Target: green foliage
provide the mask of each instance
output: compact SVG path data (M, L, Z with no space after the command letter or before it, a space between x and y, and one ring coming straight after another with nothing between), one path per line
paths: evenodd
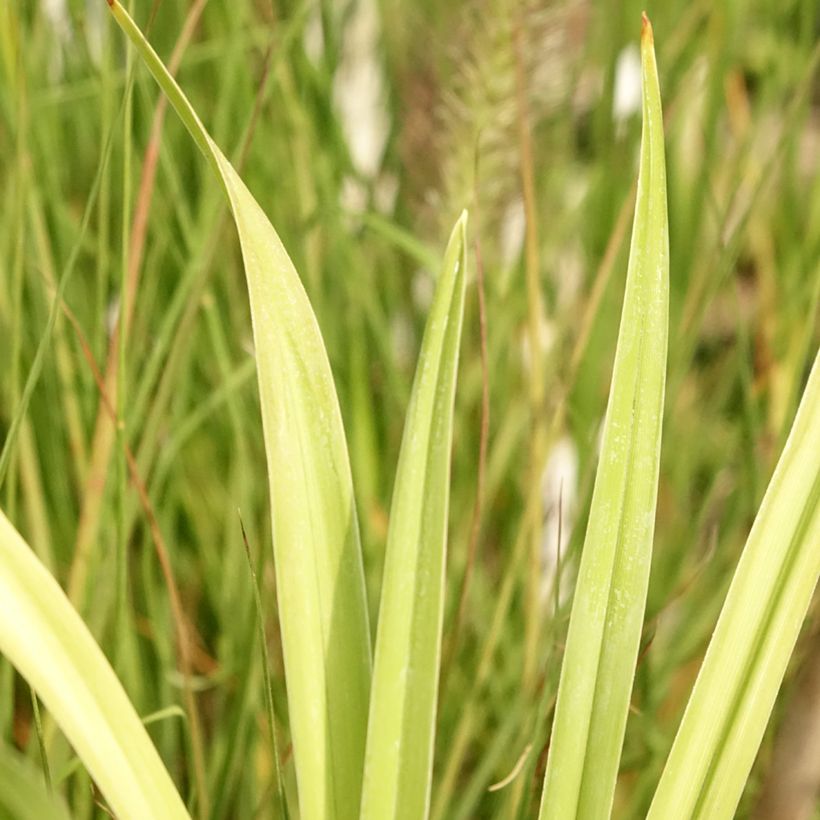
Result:
M0 816L17 820L68 820L70 816L63 800L55 793L50 791L37 767L6 745L0 749Z
M85 626L54 579L41 564L4 515L0 515L0 651L34 687L80 756L113 810L122 818L158 817L187 818L187 813L171 780L115 674Z
M0 387L0 507L72 600L113 667L137 714L152 716L150 739L191 812L202 817L254 817L275 810L280 782L291 815L331 812L330 792L353 805L364 771L369 650L396 589L413 600L392 625L403 633L380 654L418 654L420 711L393 713L377 734L402 721L402 759L395 793L427 803L433 818L535 817L566 698L555 712L562 665L608 662L606 654L584 656L566 639L574 590L582 599L590 535L600 511L599 434L625 325L636 264L625 252L640 156L634 73L640 5L614 17L596 4L416 3L156 3L129 6L194 106L175 98L212 167L172 116L103 3L56 2L0 5ZM817 185L817 9L807 0L758 8L671 0L652 10L665 119L670 255L667 380L646 613L624 633L619 695L607 744L586 744L608 770L605 778L580 777L578 807L603 814L614 791L613 817L637 818L658 814L687 805L691 816L752 816L763 791L768 805L784 805L782 771L817 770L800 736L817 723L800 712L818 626L813 587L812 448L817 412L811 367L820 343L820 189ZM113 794L91 752L65 737L59 708L44 697L40 732L26 681L0 658L0 736L19 764L32 807L47 794L44 753L57 796L77 819L97 816ZM449 270L439 254L453 221L466 205L471 211L458 387L431 417L409 411L421 340ZM453 437L436 452L439 495L415 504L437 520L435 538L399 550L395 506L405 497L395 464L405 463L411 415ZM336 591L325 583L342 553L352 575L334 600L350 602L342 642L313 642ZM302 737L333 738L335 725L352 735L340 770ZM301 543L310 544L316 587L280 577ZM419 608L411 550L428 555L438 586ZM351 678L354 709L336 710L330 668ZM240 509L262 602L258 610L236 508ZM408 618L424 611L428 638L412 644ZM317 670L302 688L293 683L294 661ZM329 707L313 721L298 711L314 697ZM50 662L36 645L17 648L35 665ZM648 543L633 578L646 582ZM269 658L259 651L260 608ZM434 690L441 619L441 680ZM296 464L312 479L301 493ZM648 499L653 471L640 473ZM257 367L272 349L277 366ZM230 208L240 214L239 246Z
M820 354L818 354L784 449L751 530L656 793L648 817L665 818L672 813L681 818L730 818L734 815L812 597L820 569Z
M454 398L466 284L466 212L456 224L444 256L443 267L423 339L409 405L396 476L387 542L368 731L364 787L361 818L410 818L426 816L429 810L444 604L447 529Z
M612 805L643 622L654 530L666 369L668 318L669 261L663 121L651 25L644 17L642 48L643 128L636 205L623 310L599 460L562 667L540 813L540 818L608 817Z
M350 469L339 407L321 334L297 272L270 222L222 152L216 147L178 86L123 8L114 0L111 11L125 32L130 37L221 180L229 200L241 244L249 292L270 489L279 613L301 816L309 818L354 816L360 803L371 667L370 637L359 534Z

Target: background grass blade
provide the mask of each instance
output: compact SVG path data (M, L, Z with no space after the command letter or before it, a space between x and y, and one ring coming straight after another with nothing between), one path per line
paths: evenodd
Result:
M638 189L625 297L601 451L564 656L540 813L540 818L607 817L611 810L645 608L655 515L665 380L668 316L668 238L663 123L651 25L644 16L641 41L643 121Z
M0 817L10 820L67 820L71 817L63 800L48 788L41 772L17 751L4 744L0 748Z
M456 223L447 248L435 298L426 326L407 415L392 500L376 648L361 817L371 820L426 817L429 803L441 643L454 394L463 315L466 274L465 236L466 212Z
M758 749L820 573L820 354L817 355L789 436L754 523L649 812L651 818L707 818L717 820L733 816Z
M42 565L5 516L0 511L0 650L29 682L48 708L94 779L116 817L137 819L150 817L187 818L187 812L144 728L110 665L58 584Z
M250 299L271 498L278 601L301 814L302 818L355 817L359 808L371 666L371 653L361 552L349 464L340 411L327 356L315 316L293 264L271 224L229 162L209 136L186 98L129 16L117 2L110 3L115 18L133 43L220 179L227 193L240 239Z

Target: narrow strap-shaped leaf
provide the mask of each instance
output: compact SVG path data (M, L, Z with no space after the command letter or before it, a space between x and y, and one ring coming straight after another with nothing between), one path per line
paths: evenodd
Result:
M427 322L405 425L392 500L379 618L369 723L361 817L367 820L418 819L428 815L442 628L453 406L466 281L465 212L456 225L448 245L432 308Z
M116 0L111 1L113 15L134 44L220 179L229 199L240 240L250 299L271 498L277 590L301 817L308 819L355 817L359 810L371 668L371 652L360 542L348 457L339 405L322 336L300 279L274 228L229 162L208 135L186 98L135 24Z
M654 820L670 817L718 820L734 816L820 574L820 356L818 352L788 439L753 525L655 795L649 815Z
M2 512L0 512L0 653L6 656L37 692L76 751L117 817L139 820L146 818L188 818L187 812L146 731L108 661L55 579L50 575Z
M637 197L623 309L602 444L562 668L540 813L541 819L608 818L611 809L643 621L654 529L665 382L668 318L668 238L663 123L651 25L644 16L642 39L643 127Z

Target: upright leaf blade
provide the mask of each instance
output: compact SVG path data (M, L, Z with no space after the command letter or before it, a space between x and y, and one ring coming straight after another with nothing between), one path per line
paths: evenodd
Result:
M720 820L734 815L820 574L820 357L818 353L787 441L748 538L648 815L655 820L668 817Z
M43 566L6 517L0 511L0 650L37 691L94 779L117 817L141 820L148 817L188 818L187 812L147 733L110 665L83 622L55 580Z
M364 820L417 819L428 815L442 626L453 406L466 279L465 212L456 224L448 245L431 312L428 318L407 415L392 500L376 647L361 816Z
M296 271L272 225L224 155L209 136L186 98L135 24L116 0L109 0L114 17L133 43L221 180L229 200L240 239L250 299L271 498L278 600L301 816L306 819L355 817L359 810L371 668L371 652L360 543L349 464L340 411L327 356L316 319Z
M655 515L665 381L668 317L668 238L663 123L651 25L644 16L641 44L642 57L643 121L638 188L625 296L601 451L562 668L540 813L542 820L610 816L645 607Z

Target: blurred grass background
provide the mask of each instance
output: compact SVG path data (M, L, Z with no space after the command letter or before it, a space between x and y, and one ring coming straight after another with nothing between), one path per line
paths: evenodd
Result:
M447 230L462 207L471 209L471 275L456 410L445 642L433 800L434 818L531 817L540 786L577 554L584 531L622 301L640 128L638 43L641 3L384 0L293 2L287 0L138 1L134 13L164 60L177 49L180 81L217 142L235 162L289 249L315 307L331 360L350 444L374 628L390 495L415 358ZM194 787L195 746L203 750L210 817L267 817L272 799L272 761L252 588L238 510L262 589L287 789L294 793L271 558L268 498L246 292L238 244L217 184L176 118L157 125L164 104L146 71L133 67L102 0L11 1L0 5L0 434L5 441L0 504L79 605L142 715L185 704L180 650L156 540L166 546L188 626L199 734L179 708L160 715L149 730L185 797ZM820 337L820 158L819 10L814 0L672 1L646 7L653 21L666 119L671 257L669 370L656 536L646 624L615 807L617 818L644 815L741 549L786 435ZM808 742L820 722L820 622L813 608L744 798L739 816L782 817L795 772L808 771L801 816L813 817L820 765ZM28 690L5 663L0 670L0 735L41 765ZM102 815L90 783L47 720L45 736L51 772L79 817ZM52 333L47 322L58 285L65 288ZM42 340L46 354L36 381L30 378Z

